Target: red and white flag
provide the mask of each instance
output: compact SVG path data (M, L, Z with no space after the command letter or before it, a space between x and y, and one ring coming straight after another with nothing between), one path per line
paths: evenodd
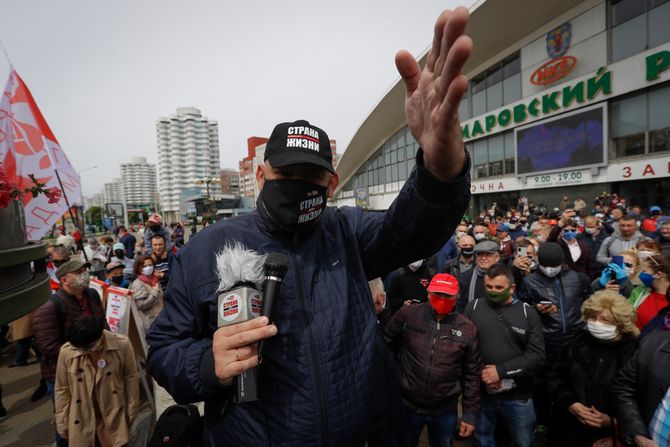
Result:
M22 190L34 185L28 175L33 174L38 181L46 184L46 188L61 188L56 173L57 169L61 181L63 191L72 205L80 196L80 179L58 142L41 113L27 86L11 65L10 72L0 102L0 161L6 171L8 180L18 186ZM54 203L49 203L49 198L42 194L34 198L29 193L23 195L23 201L28 239L36 240L45 235L54 224L67 210L66 200L61 199Z

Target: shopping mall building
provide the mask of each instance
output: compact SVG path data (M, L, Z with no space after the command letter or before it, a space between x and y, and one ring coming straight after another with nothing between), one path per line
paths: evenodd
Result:
M565 194L573 199L579 194L589 202L602 191L616 192L642 207L658 204L670 211L670 29L670 0L504 0L479 1L473 8L468 31L474 42L474 51L464 70L470 82L460 109L462 132L472 158L472 213L496 202L507 205L524 196L534 203L555 206ZM365 206L373 210L387 209L413 168L417 145L406 126L404 115L404 86L399 79L373 109L354 135L337 168L341 183L336 195L335 204Z

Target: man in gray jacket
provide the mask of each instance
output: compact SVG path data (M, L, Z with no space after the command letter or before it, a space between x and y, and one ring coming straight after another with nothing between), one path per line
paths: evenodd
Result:
M603 241L598 252L597 259L599 264L606 265L612 262L612 256L620 255L624 251L634 248L640 240L647 239L637 229L636 219L632 216L628 215L621 218L618 223L618 231L614 233Z
M485 274L486 297L479 297L467 305L464 316L469 319L477 326L481 348L482 360L485 366L482 372L482 383L481 410L475 426L475 439L473 445L478 446L495 445L494 436L496 423L498 419L506 426L514 445L523 447L533 445L535 414L532 396L532 377L541 367L544 361L545 355L541 321L536 311L532 306L517 299L514 294L515 288L513 276L509 268L503 265L498 264L489 268Z

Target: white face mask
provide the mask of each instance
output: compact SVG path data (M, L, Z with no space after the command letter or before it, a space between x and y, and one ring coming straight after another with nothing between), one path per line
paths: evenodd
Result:
M562 267L561 266L551 267L539 266L540 270L548 277L552 278L558 275L562 269Z
M517 224L509 224L509 229L512 230L516 230L517 226Z
M655 255L654 254L654 252L646 250L642 250L638 252L638 255L640 259L640 261L644 261L651 256Z
M467 233L462 231L458 231L456 234L457 238L459 238L459 239L466 235Z
M72 281L72 286L78 288L88 288L88 287L90 283L90 278L87 272L84 272L74 277Z
M592 320L587 320L587 328L591 335L596 338L600 340L612 340L616 338L618 334L618 330L617 326Z
M484 239L485 239L486 235L483 233L476 233L475 232L474 237L476 241L480 241Z
M408 266L411 270L415 272L416 271L422 266L423 262L423 260L419 260L409 264Z
M599 230L595 227L591 228L590 227L586 227L585 230L585 232L592 235L596 233Z
M626 268L626 272L629 278L635 275L635 268Z
M146 266L142 268L142 274L146 276L151 276L154 270L154 266Z

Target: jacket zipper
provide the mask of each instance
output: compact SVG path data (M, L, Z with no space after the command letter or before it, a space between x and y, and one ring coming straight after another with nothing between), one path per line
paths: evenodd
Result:
M436 328L437 329L433 332L433 336L431 346L429 362L428 375L426 380L428 385L431 374L433 366L433 361L434 353L436 342L438 338L440 327L440 321L437 321Z
M321 374L317 358L318 353L315 344L313 331L304 313L303 314L303 322L308 329L308 339L311 353L312 361L320 406L320 419L322 430L322 439L321 446L329 446L328 432L329 431L325 396ZM293 250L292 249L289 253L293 265L296 271L296 276L298 288L298 292L303 309L306 311L306 304L301 279L301 271ZM293 248L297 245L296 239L294 239Z

